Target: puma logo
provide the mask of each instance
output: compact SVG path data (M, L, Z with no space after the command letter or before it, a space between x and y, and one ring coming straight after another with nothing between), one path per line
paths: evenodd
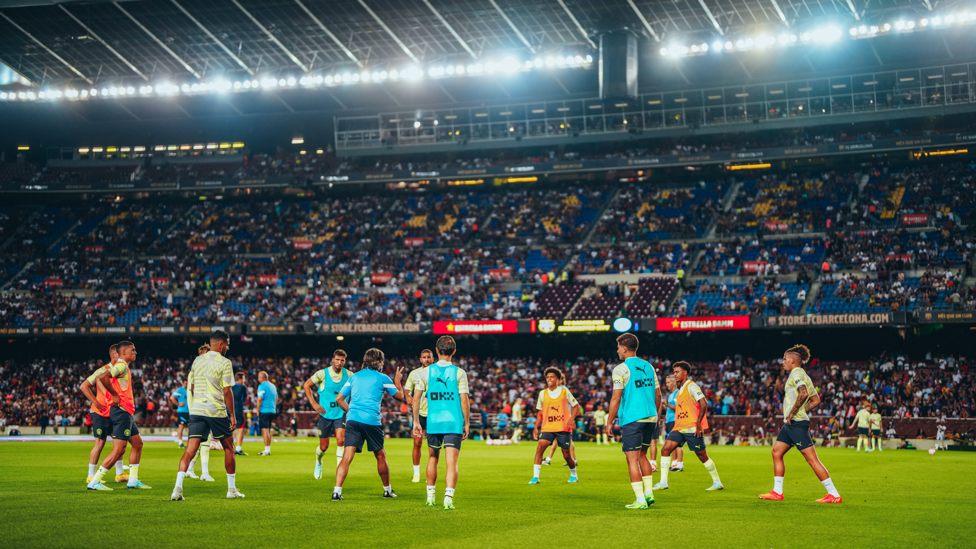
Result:
M435 378L435 380L443 384L445 387L446 389L447 385L446 383L443 379L439 378Z
M646 375L645 369L643 367L635 366L635 370L636 369L642 373L642 374Z
M558 407L552 406L549 408L553 411L555 411L557 412L561 410Z

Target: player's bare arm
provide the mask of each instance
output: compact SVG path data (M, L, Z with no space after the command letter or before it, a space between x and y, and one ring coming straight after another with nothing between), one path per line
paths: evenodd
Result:
M696 420L696 427L695 436L699 438L703 437L703 430L701 424L704 420L706 416L707 412L707 403L705 398L696 401L699 407L699 412L698 416Z
M461 393L460 396L461 402L462 412L464 419L464 424L462 436L462 440L466 440L469 434L470 401L467 393Z
M657 412L658 417L662 416L663 410L662 403L663 403L661 390L659 385L656 385L655 392L655 408Z
M806 402L809 398L808 390L805 385L802 385L797 388L797 398L791 410L784 419L785 423L789 425L795 415Z
M343 411L344 412L348 412L349 406L348 402L346 400L345 395L339 394L336 399L336 402Z
M96 378L96 383L101 387L105 389L108 393L112 395L112 400L113 406L118 406L120 403L120 395L115 390L111 382L112 376L109 370L106 370Z
M623 389L614 389L612 395L609 410L604 427L604 432L608 437L612 435L612 424L615 419L621 402Z
M313 393L312 388L315 382L312 378L310 378L304 382L303 387L306 396L309 402L317 413L322 414L326 413L325 409L319 404Z
M422 438L424 435L420 422L419 410L419 406L412 406L411 411L412 409L413 425L414 425L412 435L416 438ZM414 391L412 400L415 402L420 402L426 391L417 386Z
M237 426L236 423L236 417L235 413L232 386L223 387L223 394L225 403L231 426L231 431L235 430Z
M393 398L405 402L405 392L402 386L402 377L404 369L403 367L397 367L394 379L394 383L397 389L397 393L393 395Z

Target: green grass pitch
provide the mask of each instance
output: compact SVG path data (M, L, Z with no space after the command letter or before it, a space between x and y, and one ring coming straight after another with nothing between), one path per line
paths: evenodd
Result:
M814 504L825 491L797 452L788 453L784 502L764 502L755 497L773 488L769 447L708 447L726 488L720 492L705 492L711 478L692 454L683 473L671 473L670 490L657 493L657 503L645 512L624 509L633 499L620 446L578 445L580 484L567 485L568 472L559 455L553 466L543 466L540 485L529 486L535 442L527 441L518 446L490 447L479 441L464 442L455 512L425 507L425 483L411 483L410 440L390 440L387 446L396 500L384 500L372 454L358 454L344 488L345 502L329 502L334 479L334 447L330 447L321 481L313 480L315 438L302 442L275 443L272 457L258 457L259 443L244 447L252 455L238 458L238 486L247 499L227 500L221 453L214 451L211 472L218 482L185 481L186 502L170 502L180 451L174 443L146 443L139 478L154 488L149 491L128 491L113 483L114 493L85 491L89 443L0 442L0 547L201 547L453 547L539 548L548 544L566 547L903 547L967 546L972 543L976 453L956 452L889 451L857 454L851 449L817 449L845 501L840 505ZM438 485L438 506L443 499L443 462Z

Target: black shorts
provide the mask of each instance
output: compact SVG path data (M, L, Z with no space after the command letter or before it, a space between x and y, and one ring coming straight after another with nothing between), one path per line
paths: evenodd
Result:
M178 424L181 425L188 425L190 421L190 417L189 413L185 413L181 412L179 413L178 414Z
M561 449L569 449L572 441L571 434L570 432L543 432L540 436L540 440L545 440L551 443L556 442Z
M259 425L261 429L272 429L272 422L276 419L277 415L276 413L259 413Z
M429 434L428 432L427 439L428 447L431 449L439 450L445 447L454 448L460 451L462 439L462 434Z
M247 427L246 420L245 416L243 411L235 410L235 417L238 430Z
M665 423L665 436L667 437L672 431L674 425L674 421L670 421Z
M189 438L198 438L205 441L211 434L215 440L221 441L232 436L231 425L230 419L226 417L211 417L196 415L191 415L189 425Z
M112 423L111 418L102 416L95 413L91 413L92 425L92 432L95 438L105 440L112 431Z
M363 451L364 442L366 443L368 452L377 452L384 449L384 435L382 426L378 425L367 425L359 422L346 420L345 425L346 432L345 439L345 447L355 446L357 454Z
M785 443L800 450L804 450L815 445L809 433L810 421L792 421L791 424L784 424L780 430L778 435L776 441Z
M345 429L345 414L343 417L336 419L327 419L320 416L318 422L317 426L319 433L319 438L329 438L336 435L336 431L340 429Z
M693 433L691 434L682 433L678 431L671 431L667 438L667 440L677 443L680 449L686 442L688 444L689 450L694 452L703 451L705 448L705 443L703 437L696 437Z
M621 433L622 451L627 452L643 450L644 451L650 447L651 443L657 436L657 422L632 422L621 427Z
M875 437L880 437L883 435L882 434L881 430L880 430L875 429L871 430L871 435Z
M112 426L112 438L118 440L129 441L131 437L139 435L139 431L134 419L133 415L123 408L119 406L113 406L110 411L110 415Z
M869 428L864 428L858 427L857 432L858 436L869 436Z

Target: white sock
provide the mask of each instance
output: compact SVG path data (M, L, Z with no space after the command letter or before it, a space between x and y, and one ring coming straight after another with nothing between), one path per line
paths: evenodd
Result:
M420 470L420 466L419 465L415 465L413 466L414 474L415 476L419 475Z
M429 485L425 488L427 488L427 499L430 500L434 500L436 496L436 486L433 486Z
M575 467L573 468L571 468L570 471L572 477L576 477L577 475L577 471Z
M773 491L781 496L783 493L783 487L784 477L774 477L774 487Z
M96 464L89 464L88 473L88 477L93 477L95 474L97 470L98 465Z
M190 462L188 466L187 472L189 473L193 473L195 468L196 458L194 457Z
M665 486L669 485L668 484L668 476L670 468L671 462L671 458L662 456L661 461L660 467L661 477L660 483Z
M392 490L391 486L388 485L383 487L384 489L384 493L388 493L392 491Z
M200 456L202 468L201 476L205 477L209 476L210 447L208 441L203 441L201 445L200 452Z
M535 464L533 470L533 476L534 478L538 478L540 474L541 469L541 465L537 464Z
M341 463L344 453L344 446L337 446L336 453L336 458L337 466Z
M643 501L645 498L643 488L643 482L632 482L631 485L636 497L636 501Z
M266 453L270 453L270 446L265 446L264 452L265 451Z
M130 464L129 476L128 483L130 485L135 485L138 481L138 476L139 464Z
M455 489L453 488L446 488L444 497L445 501L452 501L455 493Z
M335 486L334 489L333 493L338 495L341 496L342 494L342 487L338 486Z
M823 485L827 490L829 494L835 497L841 497L837 490L834 486L831 478L828 477L828 479L821 481Z
M321 465L323 456L325 452L319 448L316 448L316 463L320 465Z
M236 446L235 449L236 452L242 452L242 447L240 446Z
M183 487L184 477L185 479L186 473L184 472L178 472L177 477L176 484L176 488L182 489Z
M119 459L115 464L116 475L122 475L124 472L123 464L123 460Z
M201 477L208 477L210 476L209 469L209 460L205 460L207 461L202 461L202 464Z
M233 474L227 473L228 491L236 489L236 474L237 473Z
M711 459L710 459L703 464L708 471L712 478L714 483L720 484L721 482L718 474L715 465Z
M652 474L647 476L642 476L642 480L643 492L645 496L649 496L653 494L653 489L652 491L653 483L653 478Z

